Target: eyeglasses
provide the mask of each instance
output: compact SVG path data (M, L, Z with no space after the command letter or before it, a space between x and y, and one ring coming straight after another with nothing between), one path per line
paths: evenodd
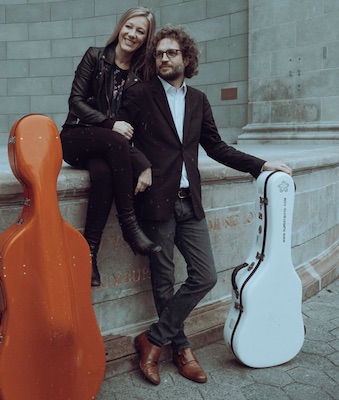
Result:
M177 49L169 49L165 51L157 51L153 53L153 57L156 59L162 59L164 54L166 54L167 58L171 59L175 57L176 57L178 52L181 52L181 50Z

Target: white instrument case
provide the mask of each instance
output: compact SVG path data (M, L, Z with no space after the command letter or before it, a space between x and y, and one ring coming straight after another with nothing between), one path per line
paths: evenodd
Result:
M232 275L232 304L224 328L224 340L230 346L235 357L245 365L256 368L269 367L282 364L289 361L297 355L303 345L305 332L302 314L302 285L292 263L291 254L291 234L295 188L293 180L289 175L279 171L273 172L262 172L257 180L256 207L256 230L250 253L245 263L235 268Z

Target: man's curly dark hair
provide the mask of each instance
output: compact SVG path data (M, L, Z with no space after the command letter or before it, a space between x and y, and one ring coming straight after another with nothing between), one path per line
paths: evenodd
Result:
M190 78L198 74L199 56L200 52L198 48L196 40L192 38L184 27L180 26L165 25L164 27L157 32L153 40L148 52L149 61L152 72L155 73L155 64L154 59L152 59L157 47L158 43L163 39L167 38L172 39L177 41L180 47L182 54L183 58L187 60L188 64L185 68L185 77Z

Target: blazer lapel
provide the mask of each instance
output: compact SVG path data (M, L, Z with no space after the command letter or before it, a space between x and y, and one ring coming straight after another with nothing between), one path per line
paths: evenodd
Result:
M179 140L180 140L178 135L176 129L174 122L169 105L167 99L166 94L160 81L158 78L154 78L156 79L153 79L151 84L152 88L153 98L159 109L159 113L160 111L164 116L166 120L178 139Z

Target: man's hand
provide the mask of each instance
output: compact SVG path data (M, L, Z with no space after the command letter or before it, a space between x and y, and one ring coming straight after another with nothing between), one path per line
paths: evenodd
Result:
M283 163L276 162L272 162L266 161L262 168L262 171L274 171L276 170L284 172L290 175L292 175L292 169L285 164Z
M130 124L124 121L116 121L113 126L112 130L120 134L125 137L129 140L133 137L134 129Z
M147 187L151 186L152 182L152 174L150 166L149 168L145 169L139 176L138 180L134 193L135 195L146 190L148 188Z

